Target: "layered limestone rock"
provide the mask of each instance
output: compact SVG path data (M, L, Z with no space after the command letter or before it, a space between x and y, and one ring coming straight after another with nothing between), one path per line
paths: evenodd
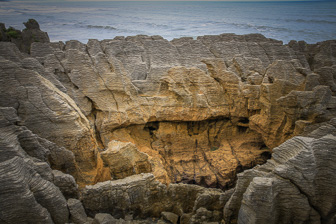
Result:
M207 216L205 221L221 221L223 208L232 192L225 193L218 189L209 189L194 185L178 184L170 184L168 187L155 180L153 174L139 174L119 180L110 181L99 183L95 185L85 187L82 191L82 196L83 204L88 214L93 215L100 213L107 213L111 214L116 218L124 218L130 215L134 219L152 217L159 217L164 216L163 212L173 213L175 217L184 217L185 223L189 223L194 218L193 215L201 208L213 213L217 213L217 216Z
M314 129L315 138L309 137L295 137L273 149L272 158L265 164L239 174L237 184L235 188L225 192L218 190L212 190L193 185L177 184L164 185L155 180L151 174L144 174L128 177L121 180L104 182L92 186L88 186L82 190L83 205L90 214L96 214L102 212L111 214L115 217L123 218L131 214L134 218L157 217L163 216L163 220L173 219L177 217L180 223L194 223L219 222L223 219L228 223L335 223L335 199L336 191L334 191L336 167L334 163L336 155L336 135L329 134L325 135L326 131L332 127L336 130L336 119L317 127L309 127Z
M53 184L53 175L48 162L48 158L53 157L58 161L54 152L59 152L63 149L48 148L47 140L43 140L34 134L25 127L16 125L20 121L13 108L8 108L0 107L0 150L1 154L0 161L0 201L0 221L4 223L57 223L61 224L67 222L69 214L67 207L66 201L60 190Z
M34 42L49 43L50 41L49 37L47 33L40 30L40 27L37 21L33 19L30 19L26 22L22 24L24 24L26 28L25 29L21 31L16 29L10 26L7 30L4 23L0 23L0 41L6 41L13 42L22 52L26 53L30 53L30 48L32 43Z
M81 202L79 200L73 199L72 198L68 200L67 203L69 209L70 215L70 219L73 223L78 224L85 223L88 219L88 218L84 209Z
M335 135L329 134L319 137L314 138L304 137L295 137L287 141L278 147L274 148L272 158L265 164L239 174L235 191L224 209L224 216L227 223L233 223L335 223L335 198L336 192L334 188L336 166L334 164L336 153L335 147L336 139ZM315 133L324 134L327 127L323 125L322 128L317 129ZM335 124L335 118L331 123Z
M153 172L157 179L164 183L177 182L191 183L204 186L221 187L228 187L232 186L236 172L252 167L257 164L262 163L268 158L270 154L263 143L261 136L255 132L250 130L246 126L246 121L233 120L227 119L213 119L213 120L194 122L151 122L144 125L138 125L116 130L112 132L111 138L126 142L130 141L137 145L139 150L145 152L149 155L152 162Z
M87 117L98 140L99 148L107 148L108 143L113 140L133 143L141 151L148 154L154 174L163 183L178 182L195 183L208 186L230 187L236 172L263 162L268 158L267 151L303 131L304 127L310 124L329 120L335 113L335 104L331 84L327 87L319 86L326 83L324 78L334 63L334 55L322 49L333 46L331 41L325 44L318 53L314 47L306 45L309 51L293 41L290 45L255 34L241 36L230 34L216 36L204 36L196 39L186 38L176 39L170 42L158 36L118 37L112 40L97 41L91 39L86 45L76 41L69 41L65 45L52 43L33 43L31 52L51 75L54 83L60 86L76 103L83 114ZM319 60L330 61L322 70L316 65L311 68L311 63L320 64ZM308 52L319 56L307 56Z
M5 34L8 30L0 24L1 41L0 48L0 130L2 155L0 161L1 190L0 221L7 223L64 223L69 221L82 222L86 217L77 198L82 201L86 212L91 216L86 222L109 219L134 217L143 219L151 216L163 220L177 220L181 223L219 222L224 218L227 223L276 223L280 222L331 223L335 221L333 194L334 154L334 137L329 135L335 133L336 102L335 91L336 42L332 40L314 44L293 41L286 45L258 34L242 35L226 34L194 38L182 38L169 41L157 36L116 37L112 40L91 40L86 44L75 41L50 43L37 24L32 20L26 24L28 37L38 31L44 41L28 41L24 48L14 44ZM237 173L263 163L269 158L273 150L273 159L263 165L239 175L235 189L228 191L206 189L200 186L226 188L234 186ZM23 197L21 206L12 206ZM180 182L201 185L172 184ZM26 215L28 207L33 214ZM306 136L290 139L298 135Z
M87 119L81 112L73 100L67 95L61 91L53 84L49 80L42 76L45 73L38 73L36 68L40 68L43 72L47 73L36 59L26 58L22 55L18 53L14 44L6 42L0 42L0 52L8 52L0 57L1 78L2 78L0 94L1 96L0 102L0 106L5 107L12 107L16 109L20 119L18 122L20 126L25 126L39 136L55 143L60 147L71 150L73 154L67 157L68 154L58 153L66 159L63 162L70 160L68 163L69 167L55 167L73 175L79 183L93 183L101 177L103 173L103 169L101 160L97 150L98 146L93 132ZM29 59L30 67L25 67L25 64ZM71 162L72 158L76 162Z

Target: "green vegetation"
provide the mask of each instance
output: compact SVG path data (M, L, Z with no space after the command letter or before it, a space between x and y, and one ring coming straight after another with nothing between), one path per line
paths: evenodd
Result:
M6 35L11 38L16 39L17 39L21 36L20 32L16 30L12 27L9 27L6 31Z

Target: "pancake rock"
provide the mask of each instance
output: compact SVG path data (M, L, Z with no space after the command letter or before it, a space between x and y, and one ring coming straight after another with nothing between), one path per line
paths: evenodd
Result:
M32 43L34 42L49 43L50 41L49 37L47 33L40 30L40 27L37 21L33 19L30 19L26 22L22 24L24 24L26 28L25 29L21 31L16 29L10 26L7 30L4 23L0 23L0 41L6 41L15 43L18 48L23 52L28 53L30 53L30 48Z
M159 36L116 37L110 40L91 40L86 44L75 41L51 43L44 32L40 31L36 21L30 19L26 24L27 42L23 45L7 35L9 31L0 23L0 127L1 131L0 186L0 223L31 223L102 222L118 218L120 222L151 217L158 222L165 221L187 223L222 222L237 223L331 223L335 222L333 182L334 168L334 141L336 109L336 58L336 41L332 40L314 44L292 41L287 45L259 34L240 35L230 34L166 40ZM37 42L29 38L39 32L41 41ZM203 187L214 187L223 189L208 189ZM22 204L15 207L17 200Z
M66 201L60 190L53 184L53 174L48 163L48 157L52 154L51 150L62 151L59 149L48 148L44 143L48 140L42 140L25 127L16 125L19 119L13 108L8 108L0 107L0 150L1 154L0 161L0 198L1 202L0 207L0 221L6 223L63 223L68 222L68 211Z
M336 135L328 134L317 138L305 137L296 137L273 149L272 159L265 164L239 174L236 189L224 210L224 216L227 222L232 223L236 222L238 217L238 223L335 223L335 196L336 192L333 187L335 180L335 167L334 162L336 154L335 147Z
M218 189L207 189L196 185L176 184L170 184L168 187L155 180L153 174L138 174L118 180L102 182L92 186L88 186L82 189L82 196L83 204L88 214L93 215L101 213L107 213L111 214L116 218L124 218L129 215L134 218L158 217L165 216L165 212L173 213L175 217L184 217L189 222L193 214L198 208L203 208L219 215L208 217L208 221L221 221L222 213L225 204L229 197L231 192L225 193Z
M81 112L72 99L57 88L48 80L41 75L45 71L36 59L26 57L15 50L16 48L14 44L5 42L0 42L0 52L8 52L0 59L1 75L2 80L0 94L1 94L0 105L4 107L12 107L16 109L20 118L19 125L25 126L39 136L55 143L59 146L72 151L74 159L78 161L65 171L71 174L81 183L92 183L98 179L103 169L101 160L98 154L97 143L93 132L87 119ZM40 73L36 72L34 69L41 69ZM30 66L26 68L24 67L28 62ZM67 155L63 154L64 158ZM13 61L6 60L13 59Z
M326 86L325 77L330 69L319 69L320 60L333 62L335 57L323 48L332 48L333 42L325 42L320 51L304 43L291 42L290 45L255 34L241 36L230 34L200 37L195 40L188 38L176 39L170 42L158 36L118 37L112 40L97 41L91 39L86 45L76 41L68 41L65 45L53 43L32 43L31 53L43 66L50 79L75 101L82 114L86 116L97 140L98 148L107 148L108 143L113 140L133 143L141 151L148 155L154 175L163 183L177 182L194 183L206 186L218 186L224 188L232 186L234 177L237 172L264 162L269 157L271 149L301 132L309 124L326 121L335 115L335 107L332 87L332 83ZM321 56L312 57L313 53ZM311 68L312 63L318 64Z

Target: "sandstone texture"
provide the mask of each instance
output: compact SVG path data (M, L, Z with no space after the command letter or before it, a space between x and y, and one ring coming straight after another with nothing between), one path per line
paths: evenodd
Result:
M23 32L0 25L0 223L241 223L336 223L335 163L336 105L336 40L331 40L313 44L293 41L285 45L280 41L269 39L259 34L240 35L230 34L166 40L159 36L116 37L110 40L89 40L87 44L74 41L52 43L35 20L29 20Z

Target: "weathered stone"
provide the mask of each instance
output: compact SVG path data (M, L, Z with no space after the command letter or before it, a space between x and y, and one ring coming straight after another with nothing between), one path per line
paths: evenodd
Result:
M71 150L74 154L74 157L68 157L64 162L73 168L66 167L75 177L79 183L91 183L99 179L102 174L102 163L99 156L92 152L97 151L97 143L91 128L87 119L69 96L60 91L51 83L33 70L23 69L19 63L15 63L2 59L0 61L2 73L2 78L7 82L0 82L1 87L0 94L1 96L0 105L6 107L15 107L21 119L19 124L27 127L36 134L57 144ZM72 165L72 158L75 159L80 170ZM53 153L54 162L59 159L57 155ZM0 45L1 46L15 48L13 45ZM21 60L20 57L15 60Z
M312 94L302 90L315 88L318 83L312 77L319 76L310 70L305 54L293 43L289 46L284 46L281 42L254 35L239 36L227 34L218 36L206 36L193 40L189 38L176 39L171 42L155 37L141 36L101 41L91 40L85 45L77 41L68 41L64 47L57 43L34 43L32 53L44 65L46 73L36 66L31 68L40 73L73 99L87 118L96 137L99 148L107 148L108 143L112 140L134 143L139 151L148 154L154 175L162 182L194 182L208 186L216 186L227 187L232 185L231 180L237 169L245 169L266 160L259 148L273 148L301 131L303 127L295 125L298 119L306 120L311 123L322 119L326 120L333 116L335 104L331 103L334 99L329 93L321 94L321 90L315 91L308 110L302 105L288 108L288 104L295 105L296 100L311 99ZM217 140L206 145L198 136L181 136L181 139L191 139L179 143L186 146L186 154L176 153L171 155L169 142L162 144L161 138L175 133L155 130L149 130L149 135L144 133L136 136L133 134L122 136L136 125L152 128L151 122L158 122L159 126L164 122L210 122L214 118L224 120L230 119L233 124L230 131L233 139L242 139L234 143L228 142L209 130L209 140L214 136ZM204 153L214 148L226 154L225 158L231 158L229 163ZM100 165L96 168L100 172L95 179L87 177L91 182L110 178ZM194 170L194 156L201 159L195 163L204 163L207 167L204 171ZM255 148L248 147L252 156L235 156L246 150L242 145L256 145ZM78 160L80 156L74 146L68 147ZM294 99L291 92L296 91L302 99ZM325 57L326 51L322 47L319 54ZM243 130L246 134L240 136L235 130ZM248 139L259 139L254 144ZM184 159L185 155L193 155L189 158ZM219 167L226 167L216 172ZM214 163L217 169L211 168ZM197 150L200 145L203 150ZM98 155L97 162L100 164Z
M6 223L23 223L27 222L36 223L63 223L68 222L69 213L66 205L66 201L64 197L57 187L51 181L52 174L51 170L45 161L48 150L39 144L37 137L33 134L25 127L21 127L16 125L19 119L14 108L6 108L0 107L0 150L1 154L0 161L0 184L1 188L0 195L0 210L5 212L0 212L0 220Z
M75 223L76 224L81 224L86 222L87 220L87 216L81 202L80 201L76 199L71 198L69 199L68 199L67 203L69 210L70 214L70 218L71 222Z
M8 38L7 34L6 33L6 28L4 23L0 23L0 41L9 41Z
M145 173L151 173L151 165L148 160L148 155L144 154L146 153L139 152L135 145L131 143L127 143L116 141L111 141L108 145L107 149L101 153L101 155L104 165L109 167L112 178L119 179L136 174Z
M333 145L335 128L336 107L335 62L335 41L327 41L315 44L294 41L286 45L258 34L244 35L226 34L193 38L182 38L168 41L158 36L149 37L144 35L100 41L91 39L86 45L74 40L66 43L51 43L35 21L28 21L26 30L18 33L20 38L3 39L14 43L0 42L0 100L1 114L0 124L3 148L0 161L16 172L2 173L4 180L16 177L23 187L17 191L17 197L31 195L15 210L24 214L27 206L35 213L25 218L12 210L11 196L4 192L4 217L0 218L6 222L50 222L63 223L69 220L64 198L52 181L62 189L66 197L77 197L76 180L79 187L111 179L111 175L120 178L145 171L154 173L138 175L85 187L82 191L84 207L91 216L103 212L111 214L117 218L131 216L135 218L160 217L162 212L171 212L193 223L220 222L224 214L225 221L234 223L319 222L332 223L335 218L333 183L334 165ZM264 165L239 174L235 190L224 192L220 190L208 190L200 186L180 184L163 185L155 180L165 183L193 183L204 186L228 188L234 185L236 174L244 170L265 162L274 149L273 159ZM119 152L128 166L120 173L121 163L113 158L108 145L112 140L127 145L125 152L132 152L132 156ZM32 44L31 34L37 33L41 41ZM16 182L9 180L8 189L16 189ZM140 161L147 164L144 169L136 163ZM285 141L301 134L309 138L300 137ZM105 156L103 164L101 154Z
M188 214L183 214L180 218L180 223L182 224L186 224L190 223L190 218L191 220L192 214L190 213Z
M96 213L93 223L96 224L115 224L117 220L110 215L111 214L102 213L98 213L97 215Z
M164 220L170 222L168 223L176 224L178 220L179 216L178 218L178 215L175 214L170 212L162 212L161 215L163 219Z
M27 27L22 31L22 32L11 27L7 30L6 29L3 23L1 27L0 28L0 41L9 41L14 43L22 52L26 53L30 53L31 44L34 42L50 42L49 35L45 32L41 31L39 25L37 21L33 19L29 19L28 21L23 24Z
M53 170L53 174L54 178L53 181L56 186L59 187L59 188L62 193L67 199L70 198L78 198L78 186L75 181L74 177L68 174L65 174L60 171L56 170Z
M291 222L300 223L304 222L311 223L320 223L323 219L325 223L329 223L334 213L332 206L336 192L333 189L333 177L336 167L330 163L335 157L335 149L336 137L331 135L327 135L317 139L301 137L294 137L273 150L273 159L268 161L266 164L245 172L239 176L235 192L225 207L224 211L227 222L234 222L238 214L238 223L287 223ZM323 192L329 192L326 196Z

